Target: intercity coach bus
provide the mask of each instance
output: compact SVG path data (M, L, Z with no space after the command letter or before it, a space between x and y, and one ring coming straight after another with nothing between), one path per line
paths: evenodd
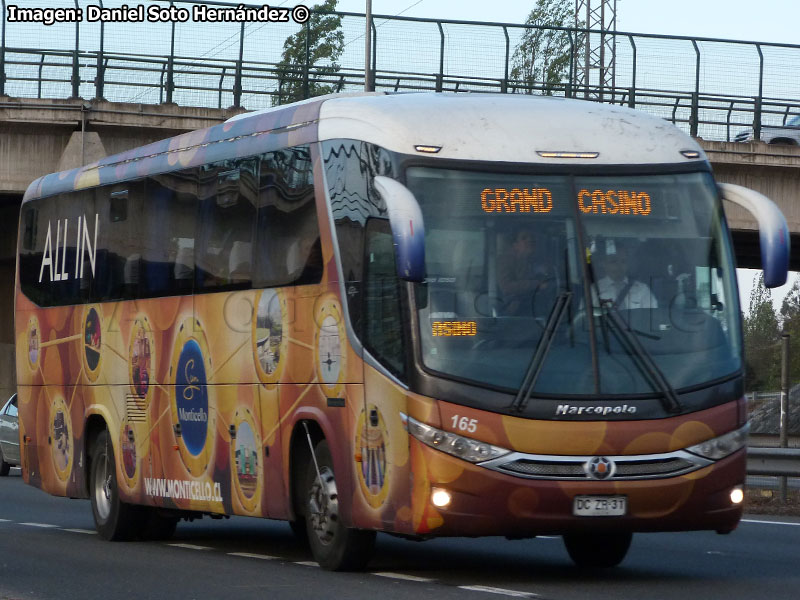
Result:
M90 499L97 530L105 540L166 539L182 517L241 515L285 520L309 542L314 558L326 569L364 568L377 531L411 537L560 535L576 565L609 567L624 560L634 532L698 530L733 531L742 515L747 420L743 391L742 337L734 257L721 199L749 207L759 221L766 284L785 281L790 238L782 214L767 198L743 188L715 183L708 160L696 142L665 121L633 110L569 99L478 94L369 94L331 95L236 117L222 123L35 180L25 194L20 215L15 314L22 471L26 482L55 495Z

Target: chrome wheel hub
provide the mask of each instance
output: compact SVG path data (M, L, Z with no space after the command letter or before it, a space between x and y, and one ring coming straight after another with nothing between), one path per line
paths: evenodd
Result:
M338 520L338 497L336 485L332 470L327 467L322 467L310 490L308 506L308 522L322 544L329 544L334 537Z

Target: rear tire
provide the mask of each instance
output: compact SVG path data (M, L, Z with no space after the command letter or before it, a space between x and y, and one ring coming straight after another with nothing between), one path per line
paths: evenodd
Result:
M305 519L302 516L298 515L296 520L291 521L287 521L295 537L305 546L308 542L308 532Z
M143 508L124 503L120 500L116 474L116 465L112 446L108 432L104 430L98 435L91 449L90 484L90 495L92 510L97 531L101 538L111 541L120 541L131 540L141 531L145 516Z
M591 534L567 534L563 536L564 543L571 558L578 567L585 568L608 568L618 566L626 556L632 540L632 533L626 531L625 533Z
M11 466L10 464L4 461L4 458L1 447L0 450L0 476L6 476L9 474Z
M334 475L332 458L327 441L322 439L315 448L314 452L319 470L319 477L313 460L309 461L306 473L304 489L304 503L305 521L309 543L314 557L320 566L328 570L342 571L363 569L371 556L376 535L374 531L360 530L345 527L340 518L337 486Z
M151 541L162 541L171 539L175 532L178 523L180 519L178 517L161 515L158 508L143 508L144 514L142 527L139 536L142 540Z

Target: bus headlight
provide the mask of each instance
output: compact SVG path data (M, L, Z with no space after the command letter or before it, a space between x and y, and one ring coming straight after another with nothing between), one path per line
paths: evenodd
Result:
M427 445L459 458L473 463L477 463L496 458L508 454L510 450L439 429L420 422L403 414L403 419L410 434L423 443Z
M718 460L723 458L733 453L746 445L749 429L748 423L744 427L715 438L710 439L699 444L686 448L687 451L709 459Z

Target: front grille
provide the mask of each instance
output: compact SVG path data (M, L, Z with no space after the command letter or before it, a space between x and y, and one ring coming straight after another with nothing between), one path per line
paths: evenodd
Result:
M554 456L513 453L493 460L484 462L481 466L512 475L526 478L560 480L592 480L585 466L594 456ZM615 465L613 475L605 481L666 478L685 474L709 465L711 461L681 450L665 454L629 456L604 456Z

